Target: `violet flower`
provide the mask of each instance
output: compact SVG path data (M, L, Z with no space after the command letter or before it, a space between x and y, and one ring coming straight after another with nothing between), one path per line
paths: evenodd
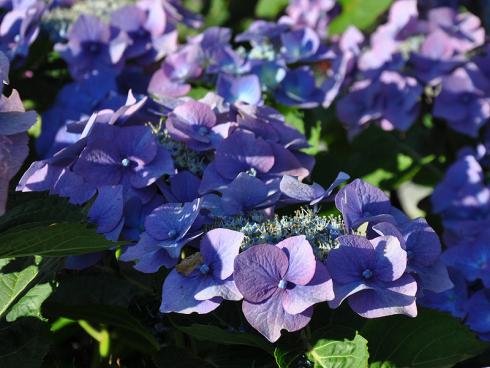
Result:
M233 262L238 253L244 236L241 232L218 228L207 232L201 241L198 253L194 253L182 261L171 271L164 281L162 293L162 303L159 310L163 313L177 312L186 314L194 312L201 314L208 313L217 308L223 300L238 300L243 299L233 280Z
M228 136L230 128L230 124L217 124L217 119L215 114L211 108L206 104L198 101L189 101L178 106L170 113L166 122L166 128L170 136L174 139L185 143L190 148L197 151L206 151L216 147L220 142Z
M182 247L187 243L200 235L199 224L195 221L198 217L201 205L201 200L196 200L192 202L186 203L182 206L175 203L165 204L152 211L145 221L145 231L141 236L139 241L136 245L129 247L126 251L120 258L123 261L127 261L138 260L134 268L142 272L149 273L156 272L162 266L168 268L172 267L177 263Z
M142 126L119 127L108 124L95 123L88 137L87 144L73 168L74 172L84 178L87 182L97 186L104 185L116 185L121 184L130 185L136 188L143 188L153 183L164 174L172 174L174 170L171 157L164 147L159 146L150 128Z
M307 325L311 318L313 304L333 299L332 281L328 272L324 265L316 260L311 246L304 236L295 236L284 240L275 245L267 244L255 245L238 255L235 259L234 279L237 287L243 296L242 310L248 322L271 342L278 340L282 329L289 331L296 331Z
M68 43L64 45L57 45L57 49L63 58L67 61L70 72L74 79L80 80L91 74L119 72L122 68L124 51L129 43L129 40L126 34L122 32L115 34L112 28L96 17L88 15L81 15L71 27L69 32Z
M413 277L405 273L407 265L407 253L401 246L397 238L393 236L384 236L369 240L364 237L356 235L346 235L338 238L341 247L330 250L326 260L327 267L332 277L334 287L335 299L328 304L333 308L337 308L343 301L347 299L351 308L360 315L366 318L374 318L397 314L403 314L414 317L418 314L415 302L415 297L417 290L417 283Z

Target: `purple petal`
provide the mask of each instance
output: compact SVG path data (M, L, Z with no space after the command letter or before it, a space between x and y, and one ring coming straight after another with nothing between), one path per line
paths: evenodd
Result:
M218 280L227 280L233 273L233 266L235 258L239 253L240 247L244 238L243 234L237 231L219 228L207 232L201 241L200 246L200 251L206 263L211 269L214 278Z
M246 300L256 303L260 303L273 295L278 288L279 282L286 274L288 267L288 259L285 253L275 245L265 244L253 246L240 254L235 258L233 277L237 287Z
M332 249L329 253L326 260L327 268L335 283L344 284L357 283L362 280L362 272L367 269L371 269L375 262L375 251L373 246L369 240L361 236L355 235L347 235L337 238L340 244L340 248Z
M314 276L316 267L316 262L312 247L304 235L300 235L291 237L290 237L278 243L276 246L283 250L288 257L289 267L284 279L297 285L307 285Z
M393 236L384 236L369 240L375 248L376 256L375 268L371 271L375 272L376 278L383 281L393 281L399 279L405 271L407 266L407 253L401 246L399 240Z
M399 279L386 285L385 288L370 289L361 291L349 297L349 305L358 314L366 318L377 318L397 314L403 314L412 317L417 316L417 310L415 302L415 296L417 289L417 284L411 275L404 275Z
M242 306L242 310L246 319L253 327L270 341L274 342L279 339L282 329L292 332L299 330L307 325L311 319L312 312L312 308L307 309L301 313L293 315L286 312L282 305L281 290L276 290L276 292L263 302L258 304L254 304L244 300Z
M169 273L164 282L162 290L162 302L160 308L160 312L165 313L176 312L184 314L189 314L195 312L199 314L205 314L210 312L217 308L220 305L221 299L217 298L216 299L199 301L193 297L203 281L203 277L186 277L182 275L174 269Z
M227 280L223 281L219 281L212 278L213 277L207 277L206 282L201 284L199 289L194 296L196 300L206 300L218 297L227 300L237 301L242 299L243 297L237 288L235 283L231 277Z
M302 312L314 304L334 299L334 293L332 281L327 269L321 262L317 261L316 266L315 273L313 277L307 285L297 285L290 289L285 289L285 295L283 299L283 307L286 312L290 314L297 314Z
M123 199L123 187L120 185L115 187L107 186L99 187L97 198L90 209L88 216L91 222L98 224L97 232L102 233L107 233L113 230L119 223L123 215L123 208L124 204Z

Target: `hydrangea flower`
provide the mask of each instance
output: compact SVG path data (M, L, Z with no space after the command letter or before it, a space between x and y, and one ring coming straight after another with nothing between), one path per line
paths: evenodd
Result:
M198 101L189 101L178 106L170 113L166 122L166 128L170 136L174 139L185 143L190 148L197 151L205 151L216 147L223 139L227 138L230 128L230 124L217 124L217 119L215 114L211 108L206 104Z
M120 258L123 261L127 261L138 260L134 268L142 272L149 273L156 272L162 266L169 268L173 266L177 263L182 247L187 243L201 234L199 230L200 226L199 221L196 222L201 206L202 201L197 199L192 202L184 203L183 205L175 203L168 203L154 209L145 220L145 232L141 236L137 244L129 247L126 251Z
M374 122L378 122L384 130L391 130L396 129L404 131L410 127L418 115L419 109L419 100L422 93L422 88L414 78L406 76L394 71L385 71L380 74L379 79L375 80L364 80L354 83L349 94L339 100L337 104L337 115L341 121L345 124L351 135L357 134L367 123Z
M35 112L25 112L23 105L17 92L14 90L9 97L1 96L0 101L0 199L0 216L5 213L9 186L10 181L21 167L29 152L28 143L28 137L25 132L36 122L37 116ZM7 77L3 75L2 79ZM3 79L0 81L3 85Z
M74 79L80 80L91 74L106 73L111 73L120 71L122 67L123 56L129 41L128 36L122 32L117 32L108 25L96 17L87 15L81 15L69 30L68 43L64 45L57 45L57 49L63 58L67 61L70 72Z
M131 41L125 51L124 58L136 60L144 65L159 60L166 55L176 50L177 46L177 37L178 35L176 30L168 29L164 26L171 26L165 24L165 13L157 11L154 6L146 9L149 2L141 2L140 4L124 6L118 9L111 14L111 25L125 32L129 37Z
M486 341L490 341L490 317L489 313L490 309L490 298L488 294L488 290L480 290L472 295L467 304L466 308L467 312L466 323L473 331L477 332L480 338Z
M485 91L489 89L490 84L481 85L485 78L476 70L469 66L466 68L458 68L450 75L443 78L441 93L435 98L433 113L434 116L446 120L453 130L463 133L473 137L477 136L479 130L490 117L490 100Z
M218 94L223 97L227 102L232 103L239 101L254 105L258 104L261 100L262 96L261 91L261 86L258 77L252 74L238 77L228 76L230 75L220 74L218 78L216 89Z
M242 310L248 322L271 342L278 340L282 329L290 331L296 331L304 327L310 321L312 313L312 306L317 303L333 299L332 281L328 272L324 265L316 260L311 246L304 236L295 236L284 240L276 245L266 244L255 245L238 255L235 259L233 276L237 287L243 296Z
M327 267L332 277L334 287L335 299L328 304L333 308L337 308L343 301L347 299L351 308L360 315L366 318L375 318L395 314L403 314L414 317L418 314L415 302L415 297L417 290L417 283L413 277L405 273L407 265L407 253L401 246L397 238L392 236L382 236L369 240L362 236L356 235L346 235L338 238L341 247L330 251L326 260Z
M199 252L193 254L182 261L171 271L164 281L162 293L162 303L159 310L163 313L175 312L187 314L194 312L199 314L208 313L217 308L223 300L238 300L243 299L233 280L233 262L239 251L244 235L232 230L217 228L206 233L200 243Z
M73 168L74 172L82 177L89 183L96 185L117 185L122 183L137 188L143 188L153 183L164 174L172 174L174 170L172 160L167 150L163 147L158 145L150 128L141 126L118 127L108 124L96 123L88 137L87 144Z

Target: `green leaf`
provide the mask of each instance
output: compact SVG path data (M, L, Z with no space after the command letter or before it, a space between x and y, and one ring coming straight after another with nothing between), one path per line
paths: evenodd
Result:
M369 355L367 347L367 340L357 333L353 340L344 340L344 341L324 339L318 340L313 349L308 352L307 356L314 364L314 368L349 368L354 367L363 368L368 366L368 361Z
M38 274L38 267L35 265L31 265L21 271L1 274L0 281L0 318L4 315L8 309L20 296L24 291L34 280Z
M276 361L277 366L280 368L290 368L294 367L297 360L302 354L301 352L297 351L288 351L283 349L279 347L276 347L274 351L274 357Z
M39 193L15 193L9 198L9 202L13 203L13 207L8 210L6 214L0 217L0 231L5 231L12 227L28 223L43 222L80 222L84 217L80 207L70 205L67 199L53 196L38 195Z
M389 362L374 362L369 365L369 368L397 368L393 363Z
M458 320L447 314L431 310L421 309L417 317L413 319L402 316L394 316L377 319L369 320L361 332L368 339L372 361L388 361L394 363L399 368L407 367L422 368L447 368L452 367L457 363L480 354L487 345L479 341L472 332Z
M0 328L0 360L2 368L40 368L44 357L48 351L50 342L49 339L49 329L47 324L35 318L22 318L12 323L1 323Z
M183 326L175 325L179 330L199 340L208 341L226 345L242 345L259 348L272 355L273 353L273 347L262 338L256 335L250 334L249 333L233 332L226 331L218 327L210 325L194 324L190 326Z
M354 26L362 30L368 28L376 22L377 18L389 8L393 0L338 0L342 7L341 14L332 21L329 28L329 34L341 34L350 26Z
M43 305L43 311L44 315L54 318L58 318L62 317L74 320L85 320L91 323L97 323L113 327L122 342L141 350L146 351L150 348L154 350L158 350L160 346L158 342L152 334L135 318L124 308L120 307L97 304L73 305L67 305L48 302Z
M84 254L108 249L118 244L108 240L102 235L96 233L94 229L87 228L86 225L77 223L57 223L53 224L31 223L14 227L0 234L0 258L7 258L36 255L47 256L63 256Z
M257 17L266 18L272 19L277 17L280 12L288 5L289 0L259 0L256 6L255 13Z
M36 285L27 292L10 310L6 317L6 321L12 322L16 320L21 317L26 317L30 316L42 319L41 310L41 306L44 301L48 298L52 291L52 287L49 283L45 283Z
M60 259L54 258L50 258L46 260L41 257L28 257L11 260L6 264L2 264L0 276L0 318L8 311L7 321L13 321L22 316L30 316L41 317L40 310L40 306L44 300L48 297L51 292L51 287L47 284L36 286L38 282L45 282L52 279L54 274L60 264Z

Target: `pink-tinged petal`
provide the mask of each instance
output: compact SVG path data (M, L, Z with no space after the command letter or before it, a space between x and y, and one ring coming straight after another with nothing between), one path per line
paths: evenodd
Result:
M304 235L290 237L278 243L276 246L282 249L288 257L289 263L289 267L285 279L297 285L304 285L308 284L315 274L316 262L312 247Z
M376 254L376 263L374 271L377 279L384 281L392 281L396 280L402 276L406 269L407 263L407 252L401 247L400 242L395 236L383 236L372 239L371 242L375 248Z
M206 282L201 284L199 289L194 296L196 300L206 300L214 298L219 297L226 300L230 300L237 301L242 299L243 297L237 288L235 283L231 277L227 280L223 281L216 280L211 277L206 278Z
M279 290L268 299L261 303L255 304L243 300L242 309L245 317L250 324L254 328L270 341L274 342L278 340L281 334L281 330L284 329L291 332L299 330L307 325L311 319L312 313L312 308L307 309L301 313L293 315L286 312L283 307L281 295L282 291Z
M215 279L224 280L230 277L233 273L233 267L235 258L239 253L240 247L244 238L243 234L239 232L227 229L217 228L206 233L200 244L200 252L203 257L205 262L210 268Z
M398 314L403 314L412 317L417 316L417 310L415 302L415 297L417 290L417 284L413 277L409 275L405 275L393 282L386 284L386 287L367 290L362 291L350 296L348 300L350 307L358 314L366 318L375 318Z
M221 299L219 298L201 301L194 298L195 292L200 288L200 284L204 281L202 277L185 277L174 269L169 273L164 282L162 290L162 301L159 312L166 313L176 312L184 314L189 314L195 312L199 314L205 314L210 312L217 308L220 305Z
M271 297L278 288L279 283L283 278L287 271L288 267L288 259L285 253L274 245L263 244L256 245L239 254L235 259L233 276L237 287L246 300L255 303L259 303Z
M334 296L333 284L327 269L321 262L317 261L315 273L310 282L306 285L297 285L290 289L286 289L283 301L283 306L286 312L292 314L298 314L317 303L335 299Z
M340 247L330 251L326 260L326 265L332 278L336 284L346 284L359 282L362 278L362 272L373 267L375 260L375 253L374 248L370 241L364 237L356 235L346 235L338 238Z

